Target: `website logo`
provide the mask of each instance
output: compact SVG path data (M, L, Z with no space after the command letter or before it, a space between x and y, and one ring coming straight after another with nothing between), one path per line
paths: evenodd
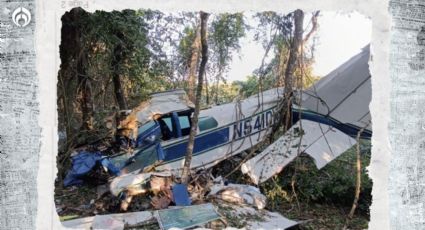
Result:
M29 10L23 7L18 7L12 14L12 20L16 26L17 25L19 27L24 27L28 25L30 23L31 19L31 14Z

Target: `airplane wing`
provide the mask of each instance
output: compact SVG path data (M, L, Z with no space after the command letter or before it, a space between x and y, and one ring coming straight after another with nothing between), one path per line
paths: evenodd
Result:
M370 54L368 45L361 52L321 79L303 93L302 101L300 106L317 113L331 117L343 123L361 127L368 125L366 129L371 130L369 106L372 94L371 87L371 76L369 71L368 64Z
M369 106L371 98L371 76L368 69L369 51L368 45L361 52L320 80L302 94L302 99L299 105L293 108L293 115L296 122L286 133L260 153L243 164L241 168L242 172L249 175L253 182L257 184L265 181L280 171L301 153L306 153L314 159L316 165L319 169L346 151L356 143L356 135L362 128L361 138L370 139L371 135L371 128Z

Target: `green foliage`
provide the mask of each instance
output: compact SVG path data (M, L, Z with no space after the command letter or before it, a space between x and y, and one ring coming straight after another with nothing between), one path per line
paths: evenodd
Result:
M282 172L270 180L261 185L262 191L267 195L272 206L278 206L284 202L290 201L294 202L293 192L291 184L295 179L295 189L298 199L305 202L341 204L346 207L350 207L354 199L355 186L356 182L356 151L354 146L320 170L317 169L312 159L307 156L301 156L285 167ZM371 196L372 182L368 176L366 170L370 160L370 142L362 142L362 166L361 191L358 209L360 213L367 216L369 213L369 207L371 203Z
M232 102L234 99L238 97L241 92L241 88L237 85L232 83L230 84L226 83L221 83L218 88L216 87L212 87L208 90L210 95L214 95L218 94L217 99L217 104L223 104ZM203 97L203 100L207 100L206 99L206 97ZM205 102L206 106L207 105L206 101Z
M136 11L130 10L106 12L102 11L96 11L92 13L87 12L80 8L76 8L64 14L62 18L61 41L60 48L61 66L58 76L58 101L59 131L66 132L67 142L61 142L59 147L60 151L58 161L59 168L64 167L69 157L70 150L76 145L85 144L105 136L108 130L104 119L118 108L115 91L115 84L112 76L118 76L121 83L121 93L126 100L129 108L134 107L147 98L150 93L170 89L172 84L168 77L169 63L164 57L162 52L157 52L158 43L159 39L150 36L151 29L151 21L161 17L159 12L146 10ZM81 84L77 72L82 69L85 71L81 75L90 82L90 102L93 113L93 132L84 132L79 129L83 121ZM79 69L77 64L82 62Z
M258 19L258 29L255 35L255 40L262 42L265 49L269 46L270 41L276 45L283 44L284 41L287 42L291 39L291 36L293 32L293 14L291 13L286 15L277 13L275 12L268 11L264 12L258 13L254 16Z
M255 40L262 43L264 48L271 59L265 61L263 65L255 71L256 75L263 77L266 90L268 88L267 83L273 83L273 87L280 86L284 86L284 81L286 68L289 57L291 43L293 38L293 24L294 22L293 13L287 14L281 14L274 12L263 12L255 14L255 17L258 22L258 28L255 34ZM312 70L313 58L307 56L304 51L301 59L297 60L298 63L293 76L294 87L300 88L307 88L313 84L318 78L312 74Z
M114 59L113 52L114 48L118 46L122 46L122 54L128 58L125 63L121 64L119 67L120 72L130 76L138 76L148 70L151 55L147 47L149 41L147 37L147 29L143 17L139 17L135 11L129 10L122 11L115 11L111 12L97 11L92 14L86 14L80 26L83 32L81 39L86 43L91 46L93 58L91 61L97 61L96 57L104 57L110 59ZM110 64L104 60L99 60L101 64L103 63L107 65ZM110 71L111 67L104 69L104 71ZM100 63L91 63L94 65ZM98 70L103 70L99 68Z
M239 80L232 82L232 84L238 86L241 90L242 93L244 97L247 97L254 94L256 91L258 87L257 82L257 80L255 76L247 76L245 81L239 81Z
M189 27L185 27L183 31L183 35L182 38L179 43L179 46L177 47L179 55L180 60L179 60L186 69L187 67L188 69L191 58L192 52L192 45L195 39L196 35L196 28Z
M228 65L231 60L232 55L233 51L240 51L240 46L239 42L241 37L245 36L246 25L243 17L242 13L231 14L225 13L217 16L215 20L212 21L210 29L210 33L209 42L211 45L212 53L212 62L220 68L224 69Z
M274 210L278 209L278 207L281 207L284 203L293 201L291 194L289 189L288 191L281 186L282 180L281 182L281 178L277 177L273 177L266 183L262 187L269 202L269 209Z
M96 46L102 47L102 49L98 49L93 52L94 58L90 59L92 68L92 74L96 76L100 74L103 80L109 80L103 76L110 76L113 71L117 71L124 85L127 96L133 106L139 103L140 100L150 93L146 88L151 89L155 89L159 85L163 86L166 80L163 75L166 70L159 57L155 56L149 48L153 42L148 36L148 26L146 19L152 18L158 12L148 11L139 11L125 10L111 12L97 11L88 17L85 32L83 38ZM114 61L114 59L118 59L117 68L111 65Z
M232 82L232 84L239 87L241 93L245 98L251 96L260 92L260 82L259 77L258 77L254 75L250 75L252 76L247 76L245 81L236 81ZM264 77L261 82L261 89L262 91L270 89L276 87L276 77L269 74Z

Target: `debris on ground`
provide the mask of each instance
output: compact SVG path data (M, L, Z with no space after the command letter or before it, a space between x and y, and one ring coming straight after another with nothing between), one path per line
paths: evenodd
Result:
M259 211L249 207L235 207L235 212L239 217L244 216L257 216L257 220L256 218L247 219L246 227L244 228L251 229L289 229L298 225L296 221L291 220L284 217L280 214L276 212L272 212L265 210L259 210Z
M143 173L139 174L128 174L118 177L114 178L110 183L109 187L111 192L114 196L119 196L120 193L124 191L131 191L135 193L139 193L138 192L142 193L147 192L148 188L146 187L145 187L152 174L150 173Z
M155 210L164 209L171 205L171 203L173 200L173 193L168 189L162 191L158 194L151 199L151 204Z
M208 196L209 197L223 200L232 203L242 205L248 205L256 207L258 209L264 209L266 205L266 196L263 195L258 188L249 185L237 184L226 184L228 185L223 184L216 184L212 186L211 191Z
M123 211L127 210L128 206L132 199L132 197L149 193L153 193L154 197L152 204L158 209L165 208L168 199L178 205L188 205L194 201L202 201L205 199L205 195L210 191L209 189L213 184L213 178L210 172L200 171L193 174L193 178L188 186L184 185L180 185L178 180L169 172L161 173L157 172L153 173L142 173L136 174L132 173L123 175L115 178L111 180L109 187L111 194L117 197L120 197L123 203L121 206L121 210ZM179 200L173 200L172 195L176 193ZM168 195L170 191L172 194Z
M295 223L290 221L276 213L272 213L264 210L266 203L266 198L258 188L249 185L226 183L222 177L214 178L209 171L199 171L193 173L189 185L181 184L169 174L128 174L116 178L110 185L117 189L112 189L121 198L120 210L123 211L123 204L127 204L124 210L129 211L131 206L136 206L136 200L149 194L150 201L147 207L138 207L147 211L116 214L97 215L93 217L87 217L63 222L65 227L69 227L89 229L130 229L147 228L145 224L154 225L163 229L169 229L173 227L179 229L191 228L195 226L210 229L225 229L243 228L252 225L256 228L263 225L254 225L259 221L265 221L264 226L272 227L274 222L279 221L279 227ZM99 201L108 198L104 186L98 186L94 194L95 198L89 199L89 204L98 209ZM141 183L147 188L143 195L135 193L136 188L142 188ZM194 201L193 199L192 192L196 193ZM114 195L109 192L110 197Z
M196 227L195 229L288 229L297 225L297 221L289 220L278 213L265 210L260 210L246 206L231 205L222 201L215 204L207 203L196 205L175 207L154 211L131 212L119 214L101 215L94 216L71 220L62 222L63 226L68 228L83 229L112 229L116 230L129 229L145 229L150 225L155 225L155 229L159 228L164 229L186 229Z
M214 183L214 178L210 170L201 170L196 172L191 175L192 178L188 186L188 190L190 195L190 198L193 203L200 202L201 202L206 199L206 195L210 190Z
M89 217L75 219L64 221L61 222L63 226L67 228L84 229L90 229L92 226L93 221L96 216L91 216Z
M166 229L177 228L186 229L191 227L200 226L211 221L220 219L222 218L214 206L210 202L205 204L188 206L178 207L170 209L166 209L157 211L157 219L161 229Z
M85 176L89 174L97 165L102 165L109 172L113 175L118 175L119 171L116 167L109 162L109 160L102 155L101 152L95 152L81 151L72 156L72 168L68 172L64 180L64 186L66 187L74 185L81 185Z
M174 202L176 206L189 206L191 203L188 190L187 185L181 184L175 184L172 188L172 197Z
M173 181L172 174L152 174L149 181L150 190L155 194L157 194L161 191L168 190L170 190L173 183Z
M102 198L105 194L109 193L109 189L108 185L104 184L102 185L100 185L96 187L97 198L95 199L99 199Z
M154 218L153 212L149 211L143 211L141 212L135 212L116 214L103 215L99 215L66 221L62 222L63 226L68 228L85 229L108 229L119 230L124 229L125 226L131 227L132 226L136 226L148 221Z
M121 197L121 211L126 211L132 200L134 196L145 194L152 192L157 198L153 199L153 205L157 205L157 209L165 208L166 206L167 200L172 200L167 191L171 189L172 179L172 174L168 173L142 173L138 174L130 173L114 178L111 182L109 187L112 194L117 197ZM162 192L162 195L159 197L156 196Z

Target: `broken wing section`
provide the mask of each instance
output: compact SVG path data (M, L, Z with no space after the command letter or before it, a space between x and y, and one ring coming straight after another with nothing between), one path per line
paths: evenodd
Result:
M367 125L367 130L371 130L369 106L372 97L371 80L368 63L370 56L370 48L369 45L362 49L362 51L334 70L327 75L323 77L311 87L303 92L303 97L300 106L316 113L331 117L342 123L349 124L359 127L363 127Z
M362 127L366 127L360 138L368 139L372 136L371 127L369 105L371 98L371 76L368 67L370 52L368 45L361 52L321 79L307 90L302 93L302 99L298 108L294 109L294 118L301 117L282 137L269 146L261 153L243 164L242 171L250 176L255 183L261 183L279 172L296 157L301 153L306 153L312 157L319 169L340 155L357 142L353 139Z
M249 160L242 165L242 172L250 177L255 184L261 183L278 173L288 164L303 152L306 153L313 158L316 165L319 169L323 167L328 163L333 160L351 147L356 143L355 139L329 125L322 124L308 120L300 120L294 125L282 136L258 155Z

